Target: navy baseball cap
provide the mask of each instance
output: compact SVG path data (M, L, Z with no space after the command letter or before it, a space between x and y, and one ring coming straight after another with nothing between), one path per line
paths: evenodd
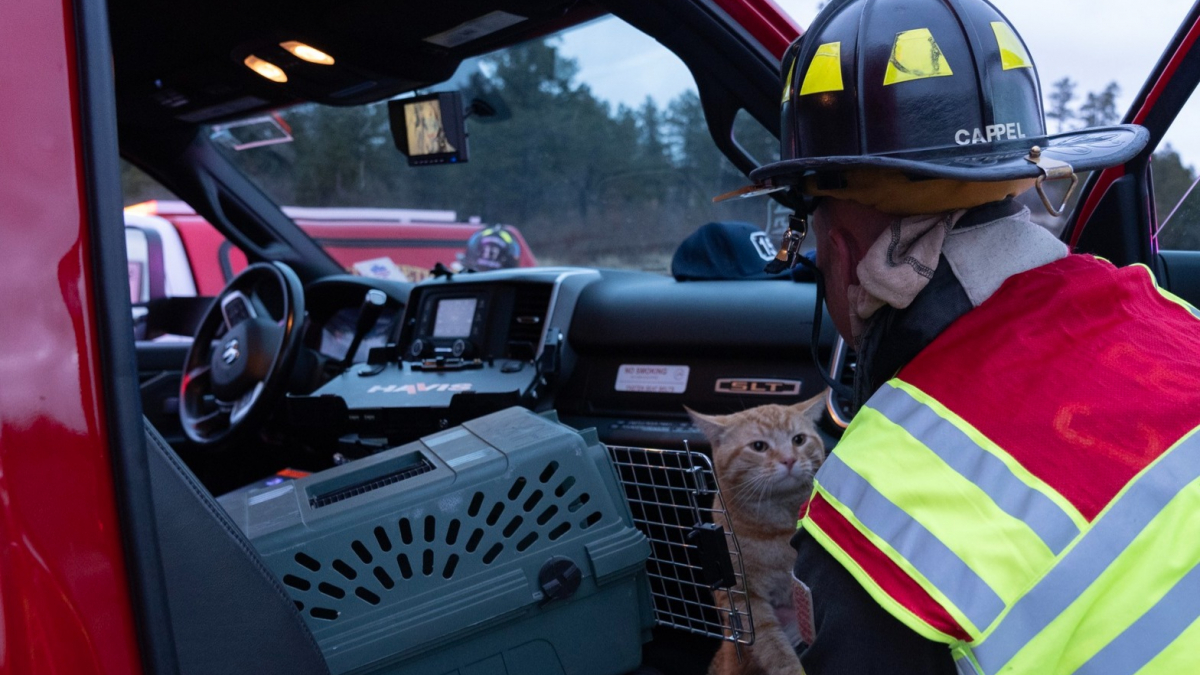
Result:
M807 281L812 279L811 273L801 267L775 274L768 274L763 271L766 264L775 259L777 249L763 230L749 223L736 222L711 222L702 226L679 245L673 257L671 271L675 279L681 281L755 279L761 280L775 279Z

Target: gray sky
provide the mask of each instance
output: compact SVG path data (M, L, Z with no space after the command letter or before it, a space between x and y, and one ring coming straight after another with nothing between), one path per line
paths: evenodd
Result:
M1119 109L1123 114L1191 5L1190 0L993 0L1024 38L1037 65L1045 93L1056 80L1068 76L1080 83L1076 94L1081 98L1089 91L1098 91L1114 79L1120 86ZM578 58L582 67L581 76L598 95L613 102L637 106L649 95L661 106L694 83L685 67L650 39L618 21L602 20L567 35L562 44L563 53ZM1200 161L1200 103L1189 103L1167 138L1191 164ZM807 26L816 14L816 0L774 0L803 26ZM641 76L631 80L630 67Z

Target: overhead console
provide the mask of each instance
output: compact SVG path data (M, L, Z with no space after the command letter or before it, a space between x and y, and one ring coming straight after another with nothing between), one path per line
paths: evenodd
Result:
M412 288L398 342L371 349L365 363L355 365L311 394L287 399L290 423L319 442L336 443L343 454L359 457L516 404L537 410L555 389L557 376L575 360L564 338L581 291L601 276L594 270L567 268L542 268L459 275L427 281Z

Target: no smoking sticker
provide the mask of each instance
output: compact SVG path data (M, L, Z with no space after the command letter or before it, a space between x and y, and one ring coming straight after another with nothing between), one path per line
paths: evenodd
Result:
M689 366L666 365L622 364L618 370L615 387L616 391L674 394L684 393L686 389L690 370Z

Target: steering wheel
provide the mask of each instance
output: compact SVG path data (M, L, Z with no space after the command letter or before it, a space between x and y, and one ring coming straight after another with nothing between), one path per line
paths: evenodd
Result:
M305 313L303 285L293 270L283 263L253 263L228 283L205 313L185 361L180 393L180 417L185 434L195 443L210 446L219 444L258 426L284 393L299 350Z

